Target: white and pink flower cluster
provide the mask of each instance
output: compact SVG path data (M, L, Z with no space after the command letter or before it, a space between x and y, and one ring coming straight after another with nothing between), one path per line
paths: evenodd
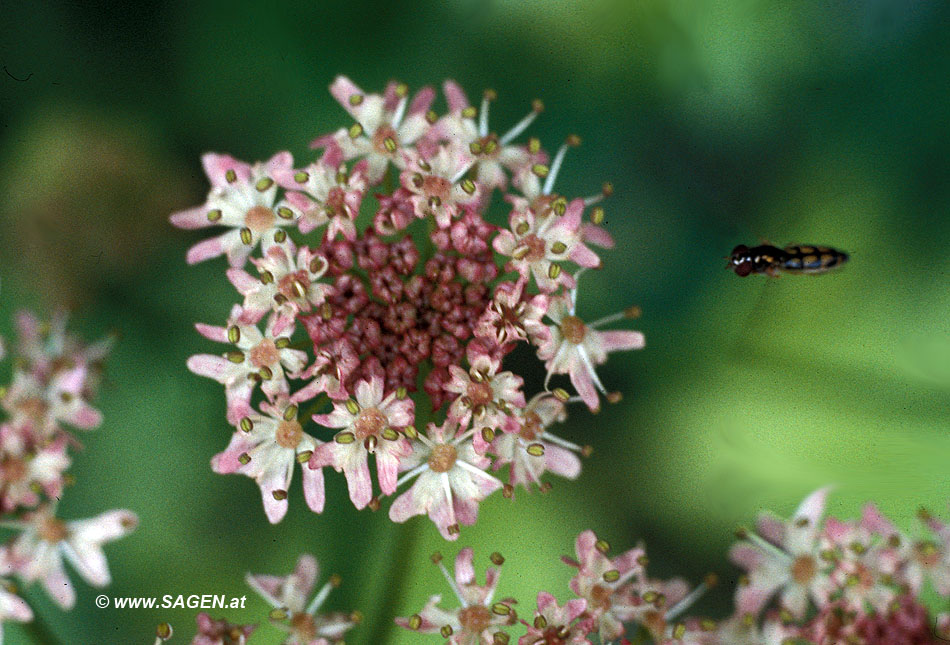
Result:
M713 581L709 580L690 592L688 585L680 579L665 581L650 578L646 572L647 559L643 547L638 547L612 559L607 556L610 547L591 531L584 531L576 540L576 558L563 557L563 561L578 571L568 585L574 597L560 605L552 594L544 590L537 594L535 611L530 621L518 618L515 598L493 599L499 580L499 568L489 567L482 586L475 579L472 548L463 549L456 557L454 578L444 566L438 553L434 558L459 602L458 609L441 608L442 595L434 595L420 612L407 618L397 618L396 623L404 628L421 633L438 633L451 645L476 645L507 644L516 636L518 645L527 645L612 643L641 627L658 642L663 642L668 633L678 633L672 625L676 619ZM499 553L492 553L490 560L498 567L504 561Z
M112 344L111 338L86 346L66 332L66 315L57 315L49 322L42 322L26 311L16 315L18 341L14 347L12 383L0 389L0 405L4 411L0 423L0 527L16 532L0 549L0 577L14 576L26 584L39 581L58 606L69 610L75 603L75 591L63 565L66 559L89 584L102 587L111 581L102 545L128 534L138 522L134 514L125 510L113 510L87 520L67 521L56 517L56 505L71 477L66 471L71 462L68 450L80 445L69 429L90 430L99 426L103 417L89 402L97 390L104 359ZM15 594L13 585L0 578L0 620L30 621L34 615L28 605ZM0 359L4 352L0 340Z
M913 536L904 534L872 504L865 507L859 520L845 521L823 516L828 489L820 489L804 500L792 517L785 521L771 514L761 514L754 530L739 530L740 541L731 550L731 559L747 572L736 593L736 623L749 633L776 634L771 642L783 642L778 635L821 644L852 643L867 645L937 643L935 635L950 640L950 614L941 614L933 620L921 600L926 588L945 598L950 597L950 527L924 510L919 513L924 529Z
M293 572L285 576L247 574L246 581L272 608L268 616L270 623L286 634L283 645L342 645L345 634L361 620L359 612L346 613L336 612L321 614L319 611L329 595L340 583L339 577L334 575L320 589L316 594L312 595L319 572L317 561L312 555L302 554ZM233 624L223 619L215 619L203 612L196 615L197 632L191 643L195 645L244 645L258 626ZM160 645L173 637L173 630L166 622L158 626L155 645Z
M227 276L242 298L223 325L197 325L207 339L230 345L225 353L193 355L187 367L224 385L228 420L236 429L229 445L211 461L215 472L247 474L259 484L267 519L277 523L286 514L288 490L295 464L301 464L305 503L317 513L325 508L323 467L344 473L354 506L378 508L380 501L416 479L393 503L388 514L394 522L427 513L446 539L457 539L460 525L475 523L479 502L495 491L539 485L545 471L572 478L579 475L581 447L551 434L550 426L565 419L567 404L582 402L597 412L602 395L614 402L595 370L611 352L644 347L640 332L603 330L600 326L636 315L636 308L590 323L576 313L577 282L583 271L601 266L592 246L610 247L614 242L602 227L603 209L593 206L611 191L609 185L593 197L569 199L553 191L568 148L580 142L571 136L551 160L536 139L515 142L543 108L537 101L524 119L500 136L490 130L488 116L494 93L486 92L479 107L471 105L457 83L445 82L446 114L431 111L436 91L426 87L410 98L406 85L391 83L382 94L368 94L341 76L329 88L354 122L313 142L322 153L318 160L298 166L287 151L253 166L222 154L206 154L202 161L212 187L204 204L171 216L172 224L182 228L225 227L226 232L195 244L186 255L190 263L227 256ZM523 376L505 368L505 359L521 342L533 347L547 374L543 390L526 397ZM549 386L553 375L567 375L577 394ZM507 221L494 222L489 214L501 204L508 209ZM504 484L494 473L507 465L508 481ZM370 473L369 456L375 458L376 486Z
M871 504L856 522L823 517L827 488L810 495L788 521L764 513L757 522L758 533L740 530L740 541L732 548L732 559L745 570L736 591L734 615L721 621L685 616L686 611L716 581L713 575L692 590L682 579L657 580L646 575L646 552L641 546L610 559L608 544L586 530L576 540L576 558L562 559L578 571L569 585L574 597L560 605L548 591L539 592L533 621L518 620L515 598L493 599L500 574L495 566L488 569L483 586L475 580L472 549L463 549L456 558L454 577L442 565L440 556L434 557L460 605L454 609L441 608L442 595L434 595L420 612L395 623L412 631L440 634L449 645L508 644L517 633L517 645L638 643L649 642L665 645L929 645L950 641L950 613L932 615L923 600L929 589L945 599L950 595L950 527L923 510L920 515L926 530L916 538L903 534ZM490 559L497 566L504 561L496 552Z

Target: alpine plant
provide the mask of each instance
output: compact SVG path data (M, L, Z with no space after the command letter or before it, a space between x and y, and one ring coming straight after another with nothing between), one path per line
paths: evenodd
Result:
M65 566L67 562L90 586L105 587L111 580L103 545L129 534L137 525L137 516L128 510L111 510L89 519L67 520L58 517L57 506L66 486L72 482L70 451L82 446L75 433L95 430L102 422L102 414L91 404L101 380L104 361L114 341L111 337L87 346L66 331L67 315L59 314L44 322L25 310L16 315L15 324L18 338L11 348L12 376L9 386L0 386L0 524L5 540L0 546L0 644L3 640L2 622L28 622L34 620L34 612L20 595L14 579L25 585L39 584L60 608L70 610L76 603L76 591ZM0 361L6 357L6 345L0 337Z
M551 158L536 139L521 140L524 132L543 109L538 100L523 119L499 135L489 126L490 90L475 107L456 83L445 81L446 112L433 111L436 91L428 86L411 95L405 84L391 82L381 94L366 93L349 79L338 76L329 89L352 121L312 142L317 158L296 162L289 152L279 152L265 162L247 163L225 154L208 153L201 159L211 187L204 204L171 215L171 224L184 229L214 228L215 236L199 241L186 253L189 264L225 256L227 277L238 293L226 320L196 326L204 337L228 347L224 352L191 356L188 369L223 384L233 438L212 461L214 471L251 476L261 489L266 517L273 523L283 519L293 472L300 468L307 506L318 513L324 509L324 468L344 474L353 505L379 509L382 497L395 496L388 515L395 523L426 513L446 539L457 539L461 525L475 524L479 502L499 490L510 497L515 486L546 490L545 471L575 479L581 471L579 456L590 450L553 434L574 403L598 412L602 400L619 401L619 392L608 392L597 370L610 353L644 347L642 333L602 327L638 315L636 308L589 323L575 310L582 272L602 266L597 250L613 246L599 201L612 192L609 184L592 197L568 197L555 192L556 179L578 137L570 136ZM543 391L524 392L525 379L506 360L519 343L529 346L546 374Z
M609 544L588 530L576 537L575 554L561 559L576 571L561 594L539 589L533 609L511 597L497 597L503 556L492 552L483 585L476 576L472 548L463 549L456 557L454 575L445 568L440 553L433 556L451 591L449 599L433 594L420 612L394 620L398 626L421 634L439 635L447 645L556 645L653 643L659 645L934 645L950 640L950 613L932 614L922 599L928 589L940 596L943 608L950 593L950 527L926 511L918 513L924 527L917 537L906 536L870 503L857 521L823 517L827 488L811 494L788 520L764 513L757 522L757 531L742 529L730 555L741 569L732 614L720 620L686 614L718 578L712 574L694 588L680 578L661 580L647 574L647 552L642 545L613 556Z
M345 635L363 619L359 611L321 613L321 609L332 591L341 585L341 578L335 574L313 594L319 571L317 560L311 554L302 554L291 574L283 576L247 573L244 581L272 607L267 616L269 623L283 634L282 645L344 645ZM243 645L256 639L258 624L232 624L226 619L217 619L204 612L196 615L197 630L191 645ZM174 634L170 623L161 623L156 630L155 645L172 640Z

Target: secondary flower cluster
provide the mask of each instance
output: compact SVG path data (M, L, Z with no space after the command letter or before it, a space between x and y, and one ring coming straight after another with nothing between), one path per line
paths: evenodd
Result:
M66 610L75 604L75 591L64 569L64 557L91 586L107 586L110 577L102 545L128 534L137 524L137 516L126 510L113 510L87 520L67 521L56 517L56 506L65 485L71 481L69 449L80 445L67 428L90 430L100 426L101 414L89 404L99 384L103 361L112 343L111 338L86 346L66 332L66 315L57 315L47 324L25 311L15 318L19 338L14 350L12 383L0 389L0 403L4 416L0 418L0 526L18 533L0 547L0 577L15 576L25 583L40 582L56 603ZM31 621L33 612L15 593L13 585L0 578L0 620ZM4 344L0 338L0 359L4 354Z
M293 572L286 576L246 574L246 582L273 607L268 616L271 624L287 634L284 645L342 645L344 634L362 620L359 612L322 614L318 613L331 591L340 584L340 579L335 575L311 598L319 571L316 559L312 555L304 554L299 559ZM223 619L215 619L203 612L196 616L198 630L191 645L245 645L257 626L232 624ZM157 627L155 645L171 639L173 634L172 629L166 622Z
M568 149L580 142L571 136L551 160L536 139L514 143L542 109L538 101L524 119L500 136L487 125L492 91L474 108L454 81L443 85L449 111L441 116L431 110L436 92L426 87L410 99L406 85L390 83L383 94L368 94L341 76L329 88L355 123L313 141L322 154L316 161L297 167L288 151L253 166L222 154L206 154L202 160L212 187L203 205L172 215L171 223L182 228L226 227L225 233L195 244L186 255L190 263L227 256L227 277L241 296L224 325L196 325L205 338L231 346L221 355L200 354L189 358L188 369L224 384L229 422L236 428L229 446L211 460L215 472L244 474L258 482L268 520L278 523L285 514L294 464L301 463L305 501L317 513L324 508L323 467L344 473L353 505L372 508L415 478L389 509L393 522L427 513L446 539L457 539L460 524L474 524L479 502L495 491L538 485L545 470L570 478L578 476L583 448L551 434L549 427L565 418L567 403L582 402L597 412L602 395L615 402L620 393L608 393L595 370L611 352L643 347L639 332L601 330L602 325L638 315L636 307L589 324L576 314L578 277L601 264L591 246L610 247L614 242L602 227L603 209L592 206L611 191L609 185L594 197L567 199L552 190ZM543 390L527 397L522 376L506 368L504 361L520 342L532 346L547 372ZM506 226L490 222L489 216L496 190L509 210ZM553 375L567 375L577 394L549 386ZM378 494L370 474L369 456L375 459ZM491 472L508 466L507 484ZM311 420L318 424L313 436L303 428Z
M663 645L924 645L950 638L950 613L932 619L920 596L928 579L939 596L950 597L950 527L925 512L920 516L932 534L916 539L904 535L870 504L857 522L822 517L827 489L811 494L788 521L769 514L760 516L757 533L741 531L741 541L732 548L732 559L747 571L737 589L733 616L721 621L685 616L686 610L716 581L713 575L692 590L682 579L658 580L647 576L645 549L640 546L611 559L608 545L587 530L576 538L576 557L562 560L578 571L569 584L574 597L561 604L547 591L538 592L535 614L528 620L517 618L515 598L494 599L503 557L494 552L483 585L476 581L472 549L464 549L456 556L454 577L444 566L440 555L433 556L459 603L456 609L441 608L442 595L434 595L419 613L395 621L401 627L422 633L439 633L449 645L506 645L516 635L518 645L574 644L651 642Z
M939 596L950 597L950 527L923 510L918 514L926 530L914 537L904 534L872 504L865 507L859 520L843 521L833 517L822 519L828 490L823 488L805 499L790 519L784 521L768 513L759 516L755 530L739 530L741 541L732 548L731 558L748 573L736 594L737 622L752 635L757 629L755 617L765 614L760 632L776 634L774 642L780 642L778 635L820 643L854 643L871 645L897 643L933 643L935 633L950 640L950 615L942 614L933 621L919 597L928 583Z

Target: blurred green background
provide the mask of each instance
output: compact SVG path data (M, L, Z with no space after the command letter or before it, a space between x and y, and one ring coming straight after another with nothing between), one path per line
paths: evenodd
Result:
M367 618L347 642L439 642L389 629L392 617L419 610L430 593L451 594L427 556L472 544L481 566L496 549L507 557L499 594L519 597L529 616L539 588L566 600L570 570L558 562L581 530L593 528L619 551L645 540L655 575L698 578L715 570L725 582L697 611L724 615L736 574L725 558L733 529L764 507L786 514L816 486L837 484L830 510L850 518L870 499L908 530L919 504L947 512L950 452L950 181L950 6L937 0L882 0L782 3L743 1L532 1L240 3L5 3L0 31L0 333L10 339L12 313L19 308L74 307L74 327L89 339L116 328L121 334L98 405L106 416L102 429L86 435L72 470L77 480L60 505L64 518L86 517L117 506L136 510L142 522L135 534L107 547L115 596L198 594L250 595L246 611L216 612L237 621L266 623L265 607L242 582L245 571L286 574L304 551L344 579L328 606L362 611ZM639 303L647 350L614 356L600 374L625 399L594 417L578 408L560 434L596 448L578 481L554 480L551 492L486 501L478 524L447 545L424 518L400 527L348 505L342 476L328 472L328 510L318 517L304 506L297 472L288 518L271 527L251 479L212 475L208 461L229 439L221 387L186 371L186 357L219 349L194 333L193 322L221 322L236 299L219 260L187 268L184 250L206 234L174 230L166 215L202 202L207 191L198 156L216 150L254 161L286 148L307 162L311 137L351 123L326 90L339 72L373 92L395 77L415 88L455 77L475 100L488 87L498 90L491 127L502 132L541 97L547 109L529 132L552 150L571 132L585 141L568 156L557 186L567 196L590 194L609 179L617 192L607 203L607 227L619 241L600 271L585 276L578 311L588 320ZM98 593L71 574L80 591L76 609L61 613L34 586L25 596L62 643L150 643L155 624L168 620L185 643L194 631L194 610L99 610L92 601ZM797 242L838 246L853 254L850 264L833 276L740 279L722 268L730 248L765 238L781 245ZM8 643L32 642L18 626L3 625ZM256 643L279 643L278 630L262 625Z

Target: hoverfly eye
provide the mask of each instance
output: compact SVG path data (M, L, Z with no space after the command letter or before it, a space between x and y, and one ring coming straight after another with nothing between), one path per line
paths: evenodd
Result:
M752 273L753 267L753 263L749 261L744 261L736 264L735 268L735 272L738 276L743 277L747 276Z
M738 255L745 255L748 251L748 247L744 245L738 245L733 249L731 254L734 258Z

